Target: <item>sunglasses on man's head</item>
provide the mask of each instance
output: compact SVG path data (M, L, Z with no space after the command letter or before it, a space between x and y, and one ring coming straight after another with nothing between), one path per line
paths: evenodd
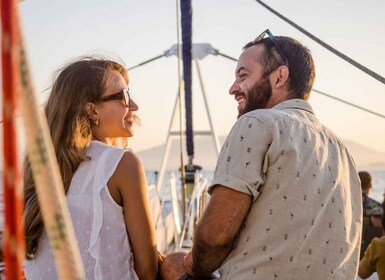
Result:
M120 92L103 97L93 102L98 103L105 102L113 100L123 100L125 104L126 107L129 107L130 101L129 87L124 89L123 88Z
M285 66L289 67L288 58L283 48L280 47L276 39L270 31L271 30L267 29L264 31L249 44L251 44L253 45L258 43L261 40L265 38L266 34L267 34L269 38L272 42L274 46L277 50L279 54L283 60L285 64Z

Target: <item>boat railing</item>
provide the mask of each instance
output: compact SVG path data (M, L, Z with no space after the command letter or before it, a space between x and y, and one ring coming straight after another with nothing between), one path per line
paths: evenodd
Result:
M176 251L185 251L191 248L194 229L197 221L200 217L208 200L208 196L206 191L209 184L208 179L203 177L202 172L197 171L195 175L195 181L192 187L192 192L186 199L186 216L183 218L182 203L182 196L181 185L177 179L174 172L169 172L168 177L164 185L159 192L155 184L149 185L149 195L151 211L155 226L158 245L158 248L161 252L168 253Z

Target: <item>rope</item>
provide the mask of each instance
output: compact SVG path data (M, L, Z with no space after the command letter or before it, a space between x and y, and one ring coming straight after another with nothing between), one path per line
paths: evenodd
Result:
M377 80L383 84L385 84L385 78L383 77L371 70L342 53L332 47L321 40L304 29L292 21L287 18L259 0L255 0L268 10L288 23L301 32L334 54L338 56L349 63L362 71Z
M12 34L14 38L10 40L8 33L3 30L2 35L3 46L7 46L6 50L14 54L17 57L10 66L3 58L3 74L12 73L19 81L17 94L20 98L21 111L24 123L26 133L28 157L30 161L38 197L41 207L44 222L54 255L59 278L62 279L78 280L85 279L85 275L82 264L80 253L76 245L76 241L75 236L66 202L63 185L61 181L60 171L54 153L54 149L50 137L48 126L43 111L38 105L31 79L27 57L22 38L21 30L18 24L18 16L16 8L15 0L1 0L2 21L12 16L11 24L14 28ZM20 243L13 240L5 243L14 250L16 245L24 244L23 238ZM4 128L7 118L7 114L13 106L5 102L5 114ZM5 15L5 13L12 4L12 14ZM16 276L12 277L7 274L6 279L22 279ZM5 170L5 178L12 177L8 170ZM24 254L20 250L16 253L24 260ZM15 211L6 209L6 215ZM3 43L9 41L8 46ZM3 82L8 80L3 78ZM8 91L4 89L4 94ZM22 191L19 190L21 196Z
M23 262L25 254L23 220L23 191L18 167L16 125L17 97L20 81L18 59L20 44L17 34L18 27L17 14L17 4L12 0L1 0L1 21L2 61L3 101L3 118L4 122L3 131L3 138L7 140L3 142L4 162L4 208L5 214L4 243L4 252L6 265L5 270L6 279L22 279L23 275Z
M185 101L186 135L186 142L187 154L189 157L189 164L192 164L192 158L194 154L193 132L192 115L192 11L191 0L181 0L182 26L182 41L183 63L183 75L185 83L184 85L185 95Z
M42 212L43 219L54 255L57 271L60 279L69 279L74 280L85 279L82 261L77 245L74 231L72 225L61 179L60 171L56 160L47 122L42 109L38 106L31 80L26 53L22 47L20 64L22 71L22 88L20 98L22 109L23 120L26 133L28 158L30 160L37 193Z

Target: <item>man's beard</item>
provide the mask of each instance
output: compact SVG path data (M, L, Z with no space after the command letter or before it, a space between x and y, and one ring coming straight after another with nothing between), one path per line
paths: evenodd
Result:
M260 81L255 84L249 91L249 93L247 97L246 103L244 108L239 110L238 118L244 114L251 111L258 109L265 109L271 97L272 93L272 91L270 83L268 77L263 77Z

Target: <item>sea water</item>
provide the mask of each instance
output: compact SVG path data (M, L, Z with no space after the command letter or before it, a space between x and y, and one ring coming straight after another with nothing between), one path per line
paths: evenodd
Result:
M372 175L373 179L373 187L372 191L369 196L373 199L381 203L382 203L384 199L385 185L385 169L375 168L369 168L365 169L359 169L359 171L367 171ZM157 179L158 175L155 171L146 171L146 175L148 184L156 184ZM204 171L202 177L207 178L208 182L212 181L214 173L213 171ZM166 183L169 173L173 172L178 181L180 181L180 171L170 171L164 176L164 180Z
M373 189L370 195L368 196L370 197L381 203L384 201L385 183L385 170L383 169L366 169L361 171L366 171L370 173L372 175L373 179Z

